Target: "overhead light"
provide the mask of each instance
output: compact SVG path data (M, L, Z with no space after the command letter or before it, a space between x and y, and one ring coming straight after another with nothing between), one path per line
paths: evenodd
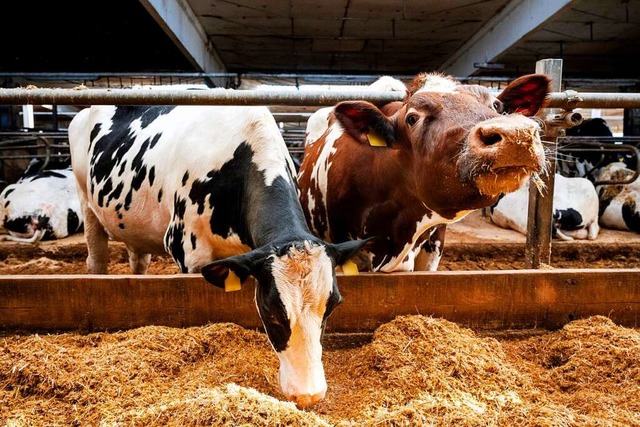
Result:
M501 63L495 63L487 62L477 63L478 62L474 63L474 68L485 69L503 69L505 68L505 64Z

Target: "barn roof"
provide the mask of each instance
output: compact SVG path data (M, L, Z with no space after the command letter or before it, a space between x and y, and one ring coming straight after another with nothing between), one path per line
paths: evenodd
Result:
M492 76L511 77L533 71L537 59L562 57L564 78L577 86L605 81L613 90L638 85L640 73L636 45L640 39L640 1L636 0L329 0L215 0L112 0L105 2L68 0L63 2L11 2L4 7L8 25L1 25L3 45L0 51L0 81L8 82L17 73L69 74L69 82L79 73L98 73L116 80L124 75L139 73L229 73L245 76L249 73L288 74L303 75L318 81L335 79L335 75L363 76L384 74L407 75L426 70L441 70L457 76Z

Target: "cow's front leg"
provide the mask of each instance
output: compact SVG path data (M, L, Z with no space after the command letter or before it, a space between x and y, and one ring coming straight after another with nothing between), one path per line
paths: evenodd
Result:
M132 274L146 274L151 258L151 254L140 254L133 251L127 247L127 251L129 256L129 263Z
M91 208L88 207L86 203L82 203L82 207L84 219L84 232L88 254L86 262L88 273L93 274L106 274L109 260L108 243L109 238L103 226L95 215Z
M415 260L414 267L414 271L437 271L442 255L446 229L446 224L442 224L427 230L426 234L430 235L423 244L421 249Z

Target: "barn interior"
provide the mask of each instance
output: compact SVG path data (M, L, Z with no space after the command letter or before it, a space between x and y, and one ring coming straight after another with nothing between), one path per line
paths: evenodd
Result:
M324 2L297 0L275 2L264 0L139 0L115 0L100 6L78 0L62 2L44 2L34 6L24 1L6 5L5 22L0 28L5 43L0 51L0 87L88 88L126 88L147 86L253 88L277 86L295 90L311 87L339 90L347 85L367 85L383 74L408 81L420 71L439 71L497 90L517 76L534 71L537 60L548 58L562 59L562 90L619 93L640 91L640 65L634 48L640 36L640 0L557 0L541 2L537 0L454 0L446 2L407 0L335 0ZM3 179L12 180L29 157L64 158L67 123L82 106L48 105L1 105L0 110L0 156ZM317 107L272 106L291 149L300 151L307 118ZM636 109L615 109L581 110L583 117L604 117L616 137L640 135L640 114Z

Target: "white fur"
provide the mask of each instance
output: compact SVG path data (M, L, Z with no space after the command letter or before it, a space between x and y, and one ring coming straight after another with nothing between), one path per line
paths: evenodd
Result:
M333 277L330 260L322 246L314 246L306 241L304 250L298 253L299 257L289 260L290 253L281 257L273 256L272 272L279 295L290 321L291 334L287 349L277 354L280 361L280 382L286 396L324 395L327 387L322 363L321 326L326 307L326 303L333 288ZM295 262L295 271L290 267Z

